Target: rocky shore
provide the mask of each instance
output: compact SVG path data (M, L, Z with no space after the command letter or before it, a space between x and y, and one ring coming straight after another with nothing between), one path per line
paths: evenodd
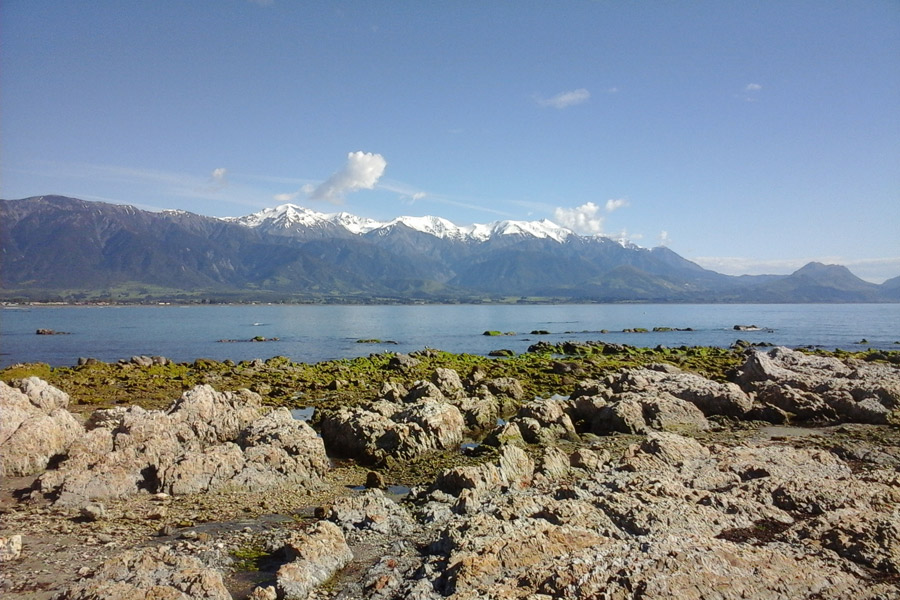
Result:
M699 598L900 598L900 366L894 352L865 355L810 353L782 348L648 350L602 344L535 345L526 356L491 359L427 350L409 355L387 354L320 365L296 365L285 359L232 364L208 361L176 366L161 358L139 357L113 366L86 360L70 370L20 364L0 373L0 595L12 599L208 598L212 599L399 598Z

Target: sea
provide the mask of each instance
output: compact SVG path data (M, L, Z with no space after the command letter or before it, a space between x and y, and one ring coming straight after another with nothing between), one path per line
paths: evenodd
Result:
M239 361L284 356L296 362L312 363L386 352L410 352L427 348L484 355L503 348L520 354L537 342L598 341L644 347L714 346L727 348L739 340L793 347L854 350L900 350L900 304L675 304L483 305L230 305L177 306L7 306L0 309L0 367L27 362L41 362L56 366L73 366L81 356L112 362L138 355L163 356L180 363L202 358ZM51 329L60 335L35 335L38 329ZM738 331L734 326L756 326L756 331ZM485 331L499 332L503 335L485 336ZM674 329L654 332L653 327ZM641 328L648 332L624 332ZM250 341L259 337L270 341Z

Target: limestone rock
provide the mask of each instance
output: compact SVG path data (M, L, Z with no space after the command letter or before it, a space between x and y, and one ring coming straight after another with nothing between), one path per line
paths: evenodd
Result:
M632 433L644 433L650 430L670 431L699 430L708 429L709 425L702 412L693 404L664 392L655 393L630 391L613 396L608 404L602 407L592 418L590 432L597 434L613 432Z
M23 392L0 381L0 476L22 476L34 474L44 470L52 459L65 453L74 441L83 435L84 429L65 408L68 402L68 395L36 378L28 378L22 382Z
M322 512L327 519L341 526L347 534L359 530L369 530L387 534L398 534L410 532L412 524L409 514L395 502L387 498L380 489L369 489L355 495L338 498L329 506L324 508Z
M461 413L455 406L429 398L406 405L397 405L387 408L371 404L363 407L324 412L320 422L322 434L326 447L337 455L357 458L363 462L376 463L389 459L402 460L413 458L431 452L458 447L462 441L465 425ZM432 388L437 389L433 384L427 383Z
M329 466L322 442L307 424L293 418L287 409L278 409L264 415L259 396L251 391L218 392L209 386L198 386L183 394L168 411L148 411L138 407L103 411L90 421L94 427L73 444L58 470L46 472L39 480L38 487L44 494L54 494L59 505L82 506L92 500L125 496L142 491L190 494L228 488L259 490L290 484L314 486Z
M130 600L136 598L154 598L170 600L231 600L232 596L225 587L221 573L207 567L196 558L180 555L167 545L141 549L129 550L107 561L89 578L72 585L59 596L60 600Z
M767 352L749 351L746 360L739 370L736 379L739 385L746 391L756 394L762 407L771 406L786 412L794 421L881 423L888 423L897 419L897 413L900 408L900 370L893 366L849 360L845 363L834 357L815 356L777 346Z
M22 535L17 534L9 536L0 537L0 562L5 562L14 560L20 557L22 550Z
M642 392L649 391L666 393L697 406L706 416L721 415L741 417L753 408L752 399L734 383L718 383L696 374L681 371L669 365L651 365L650 368L627 370L610 377L605 384L616 393L631 391Z
M276 575L276 587L279 598L286 600L305 600L315 588L321 585L352 560L353 555L340 528L329 521L320 521L307 531L296 533L280 551L287 555L290 561L280 567Z

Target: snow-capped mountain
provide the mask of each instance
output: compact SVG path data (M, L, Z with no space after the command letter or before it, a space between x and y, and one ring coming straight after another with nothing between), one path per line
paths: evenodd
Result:
M880 286L859 280L845 269L810 264L791 276L730 277L709 271L665 248L647 249L602 236L583 237L548 221L507 221L462 227L437 217L400 217L384 223L344 213L325 214L288 204L244 217L226 220L180 211L147 212L133 207L54 196L46 196L0 202L0 255L3 259L1 288L6 298L71 299L95 298L121 300L126 289L141 299L305 301L347 302L534 301L823 302L900 301L900 286L895 282Z
M340 228L351 234L361 235L382 230L387 231L399 225L443 239L466 241L484 242L496 236L518 236L552 240L561 242L577 234L546 219L538 221L524 221L506 220L485 224L459 226L444 218L432 216L402 216L386 222L356 216L345 212L337 213L322 213L292 204L284 204L273 208L269 208L243 217L227 218L223 220L281 235L299 234Z

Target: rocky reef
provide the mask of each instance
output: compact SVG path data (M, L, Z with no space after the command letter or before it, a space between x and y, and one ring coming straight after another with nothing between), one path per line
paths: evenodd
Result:
M813 354L784 348L733 350L695 349L647 351L625 347L572 345L566 348L534 348L534 356L479 360L432 351L373 358L356 372L346 364L312 368L284 363L197 366L180 371L188 386L164 409L155 400L110 406L71 399L88 388L78 375L114 372L109 365L83 364L79 369L21 378L25 365L6 372L0 385L0 561L3 598L249 598L253 599L354 598L413 599L618 598L899 598L900 582L900 367L888 357ZM119 365L124 380L135 382L180 366L154 361ZM269 393L291 382L299 382L293 394ZM300 420L285 400L310 408ZM220 389L242 377L247 389Z

